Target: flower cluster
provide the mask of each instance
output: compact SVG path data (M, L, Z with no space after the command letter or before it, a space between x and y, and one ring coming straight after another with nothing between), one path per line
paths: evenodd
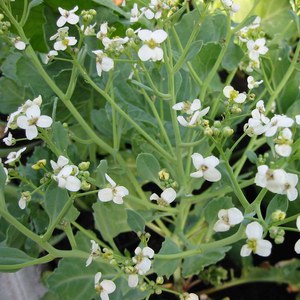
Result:
M266 165L262 165L258 167L258 170L255 177L255 183L259 186L265 188L274 193L285 195L285 193L290 201L294 201L298 196L298 192L296 186L298 182L298 176L295 174L285 172L283 169L276 169L272 170Z
M209 111L210 107L207 107L201 110L202 107L201 102L199 99L194 99L192 103L188 102L180 102L174 105L173 106L172 108L177 111L181 111L181 112L186 114L187 115L186 119L184 116L178 116L177 119L180 124L185 127L191 127L195 126L200 123L201 123L201 118L206 115Z
M256 105L256 108L251 112L252 118L249 119L244 128L247 134L251 136L254 135L259 135L263 134L267 137L274 137L277 133L277 137L274 139L275 145L275 150L277 154L281 156L286 157L290 156L292 149L291 144L293 143L292 134L291 130L289 128L294 124L294 120L284 115L274 115L270 120L265 114L265 109L263 100L259 100Z
M59 156L57 162L52 161L51 159L50 163L54 172L53 179L58 182L58 185L60 188L64 188L70 191L75 192L79 191L81 187L81 180L76 177L77 174L78 176L79 171L78 167L69 163L69 159L63 156Z

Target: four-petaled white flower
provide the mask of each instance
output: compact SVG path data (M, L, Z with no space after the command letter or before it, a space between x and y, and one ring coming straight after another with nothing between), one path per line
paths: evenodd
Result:
M3 138L3 142L4 142L6 146L11 146L15 145L16 141L15 142L15 138L13 138L12 134L9 132L7 137L5 138Z
M256 40L250 40L247 42L247 46L248 50L249 58L254 61L258 61L260 55L263 55L267 53L269 49L265 46L266 40L265 38L260 38Z
M100 29L98 33L96 35L97 38L100 39L101 39L107 36L108 30L108 24L106 21L104 24L103 22L100 26Z
M17 37L13 39L13 41L15 48L21 51L25 49L26 48L26 44L22 41L20 37Z
M159 61L163 59L163 50L159 47L161 43L165 41L168 35L167 34L164 30L160 29L152 32L152 31L145 29L143 29L138 32L138 36L144 43L144 45L139 49L138 54L139 58L143 61L147 61L150 60L155 61Z
M232 227L242 222L244 218L242 213L239 209L235 208L232 208L228 209L221 209L218 213L218 217L219 219L215 224L213 228L215 232L223 232L227 231Z
M102 44L104 45L105 49L105 50L109 50L117 52L121 52L124 50L124 46L123 45L127 43L129 40L129 38L127 37L123 38L119 37L115 37L111 39L106 36L102 38Z
M10 152L7 157L7 161L6 159L5 164L11 164L18 160L23 152L27 149L26 148L25 146L24 148L22 148L15 152Z
M184 296L184 300L199 300L198 294L197 296L195 293L190 293L185 295Z
M276 153L284 157L288 157L291 155L292 149L291 145L293 141L292 138L292 131L288 128L284 128L279 134L276 140L274 141L276 142L275 149Z
M66 10L60 7L58 9L61 15L57 21L56 25L59 27L61 27L65 25L65 23L68 23L73 25L78 23L79 21L79 16L78 16L74 13L78 10L78 6L76 6L71 10Z
M204 159L202 155L198 153L194 153L193 155L192 153L192 158L193 164L197 171L190 174L191 177L198 178L204 177L207 181L214 182L219 181L221 178L221 173L215 168L219 163L219 159L213 155L205 158Z
M263 83L263 80L258 81L254 81L256 80L252 77L254 76L248 76L247 78L248 88L250 89L257 88L259 85Z
M117 186L116 182L114 182L112 178L107 174L105 174L105 176L106 180L110 183L111 187L106 188L99 190L98 195L98 197L100 201L105 202L112 201L117 204L123 204L123 197L127 196L129 193L128 189L123 186Z
M237 91L231 86L225 86L223 90L223 93L225 97L232 101L233 101L237 103L241 103L245 102L245 101L247 97L245 93L240 93Z
M102 50L94 50L96 51L91 51L97 56L96 59L96 68L98 76L101 76L102 72L103 71L107 72L111 70L114 66L114 61L105 54Z
M163 206L168 205L173 202L176 198L176 191L172 188L167 188L162 192L160 197L155 193L154 193L150 196L150 200L154 200L157 201L158 204Z
M138 21L139 18L141 14L140 14L137 3L134 3L130 13L131 14L130 21L131 22L133 23Z
M240 255L243 257L249 256L252 252L258 255L265 257L269 256L271 253L272 244L268 240L264 240L263 237L263 228L259 223L255 221L247 225L245 233L246 233L247 239L247 244L243 245L241 249Z
M52 124L53 121L51 117L45 115L41 115L40 107L37 105L33 105L27 109L25 115L19 116L17 119L17 124L20 128L25 129L25 133L28 140L31 140L37 137L38 133L38 131L37 127L44 128L49 128Z
M54 44L54 49L59 51L59 50L63 51L67 49L68 46L73 46L77 43L77 39L75 37L69 36L68 37L68 33L69 27L66 26L58 29L57 33L50 37L50 40L55 40L56 38L56 42Z
M295 244L294 249L297 254L300 254L300 238ZM300 216L298 216L296 222L297 229L300 231Z
M92 262L93 258L100 256L101 252L100 246L93 240L90 240L91 244L92 244L91 251L91 252L86 262L86 267L90 265Z
M54 59L54 57L58 55L58 52L55 50L51 50L46 54L42 54L41 57L43 63L46 64L47 64Z
M154 257L154 250L149 247L145 247L142 249L141 247L137 247L134 252L135 252L135 256L132 259L133 263L135 264L135 268L137 269L138 274L143 275L147 273L150 270L151 266L151 261L150 259Z
M73 192L77 192L81 187L81 181L75 176L78 172L78 168L76 166L72 165L66 165L61 169L57 175L53 176L54 180L58 181L58 187L63 188Z
M294 120L284 115L274 115L266 127L265 136L270 137L275 135L279 128L288 128L292 126L294 122Z
M69 159L61 155L60 155L57 162L55 162L52 160L50 160L50 163L55 174L58 174L62 168L68 164L69 163Z
M95 29L94 29L96 25L96 23L92 24L94 25L89 25L85 27L83 24L80 28L84 35L87 36L91 36L95 35Z
M116 287L115 283L111 280L103 280L100 282L102 275L102 273L101 272L97 272L94 279L95 288L96 292L100 294L100 299L103 300L109 300L109 296L108 295L114 292L116 288Z
M238 12L240 8L239 4L235 3L231 0L221 0L221 1L225 8L229 10L231 15L232 14Z

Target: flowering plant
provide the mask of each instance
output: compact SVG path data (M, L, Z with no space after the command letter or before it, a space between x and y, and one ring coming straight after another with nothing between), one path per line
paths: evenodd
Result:
M294 256L300 253L299 235L291 242L286 242L285 233L300 233L300 212L298 190L300 129L299 74L300 26L298 1L200 1L155 0L140 2L122 0L119 6L107 0L80 1L19 1L1 0L0 5L1 62L0 95L1 113L9 117L2 122L3 134L0 167L0 271L16 271L24 267L61 260L45 281L49 291L44 299L90 299L97 296L101 299L159 299L171 294L172 299L206 299L216 291L244 283L258 281L272 281L289 285L291 291L299 292L300 259L274 265L273 254L276 249L290 248ZM248 257L258 257L270 262L267 268L262 268ZM276 7L271 15L264 11L265 2Z

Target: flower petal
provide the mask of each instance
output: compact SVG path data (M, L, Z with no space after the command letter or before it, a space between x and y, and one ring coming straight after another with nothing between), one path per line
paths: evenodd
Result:
M260 240L262 238L263 232L263 228L258 222L254 221L254 222L248 224L245 232L248 238L251 239L255 239Z
M167 39L168 35L164 30L160 29L158 30L157 30L152 33L152 37L155 42L160 44L161 43Z
M115 283L111 280L103 280L100 285L101 285L104 290L109 294L114 292L116 288L116 287Z
M266 240L260 239L261 240L257 240L256 250L253 252L256 254L265 257L269 256L271 254L272 244L271 242Z
M139 58L143 61L147 61L151 59L153 54L153 50L146 45L144 45L139 49L138 54Z
M43 128L49 128L52 124L53 121L51 117L43 115L42 116L41 115L36 123L37 126Z
M105 188L98 191L98 196L99 200L103 202L107 202L113 200L113 192L111 188Z
M36 126L34 125L30 125L32 126L28 126L26 129L25 133L28 140L31 140L38 136L38 131Z
M174 201L176 197L176 191L172 188L168 188L164 190L161 195L161 198L166 201L166 202L170 204L170 203Z
M241 249L240 254L242 257L245 257L250 255L252 251L248 246L246 243L245 245L243 245Z

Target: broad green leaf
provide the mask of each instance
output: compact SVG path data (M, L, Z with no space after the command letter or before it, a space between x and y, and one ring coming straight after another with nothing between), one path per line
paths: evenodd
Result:
M15 82L19 81L18 80L16 72L16 65L18 61L22 56L22 53L18 52L13 52L9 54L4 61L1 66L1 69L4 77L8 78L14 81Z
M248 159L251 163L256 164L257 160L258 159L256 154L255 152L250 150L246 150L246 151L245 153Z
M184 61L185 61L185 62L190 60L191 59L200 52L201 48L202 48L203 42L202 40L196 40L198 41L194 41L191 45L188 51Z
M12 265L19 264L27 262L34 260L35 259L29 256L24 252L18 249L9 247L2 247L4 246L0 247L0 269L2 273L4 271L2 270L1 269L1 265ZM17 268L14 270L10 270L10 272L19 270Z
M140 178L147 181L151 181L159 184L158 178L158 174L160 170L160 165L156 158L151 154L147 153L142 153L140 154L139 154L136 160L137 171Z
M155 255L154 257L153 268L155 272L158 276L165 276L168 278L172 275L179 266L180 262L181 262L181 258L173 259L172 260L168 259L163 259L155 258ZM170 238L166 237L158 254L164 254L164 255L180 253L182 251Z
M115 5L113 1L107 0L93 0L93 2L94 2L101 5L102 6L109 8L113 11L114 11L125 17L128 17L128 13L127 13L116 5Z
M129 209L127 209L127 222L129 226L133 231L137 232L141 231L142 233L145 229L145 219L138 213L133 210Z
M93 205L94 217L96 227L100 232L104 239L109 242L112 242L114 237L123 232L127 232L131 230L127 223L127 214L124 205L120 205L110 202L103 203L99 201Z
M18 107L24 102L25 96L25 91L24 87L20 84L18 84L12 80L7 78L2 77L1 79L0 77L0 101L1 113L5 114L9 114L17 110Z
M111 279L114 277L115 273L114 269L108 264L100 263L102 262L93 261L90 266L86 267L86 260L89 256L91 244L89 238L80 233L75 237L79 249L86 252L86 258L64 258L59 262L58 266L51 275L47 279L47 284L50 292L52 292L58 295L59 299L70 300L74 300L91 299L96 297L94 286L94 277L97 272L101 271L103 278Z
M222 62L222 66L228 71L232 71L236 68L237 68L240 62L244 55L244 53L240 47L240 46L237 45L232 42L234 41L231 41L228 47Z
M204 252L188 258L184 259L182 273L184 277L189 277L196 274L199 274L205 267L216 263L224 258L227 251L228 251L232 248L230 247L224 247L220 248Z
M103 107L102 109L96 110L95 109L91 111L91 117L93 124L96 128L101 134L101 136L103 136L111 139L112 137L112 127L111 123L108 118L106 110Z
M267 208L266 214L266 218L265 220L268 224L272 222L272 213L276 211L276 210L280 210L284 212L286 212L288 208L289 204L289 202L286 195L282 195L276 194L270 202Z
M67 153L67 148L69 144L70 140L69 141L68 131L63 126L60 122L54 122L52 126L53 143L55 144L58 149L62 151L65 156Z
M67 190L58 187L56 182L52 182L47 189L45 195L45 209L50 219L50 223L53 223L56 219L66 203L68 202L69 196Z

